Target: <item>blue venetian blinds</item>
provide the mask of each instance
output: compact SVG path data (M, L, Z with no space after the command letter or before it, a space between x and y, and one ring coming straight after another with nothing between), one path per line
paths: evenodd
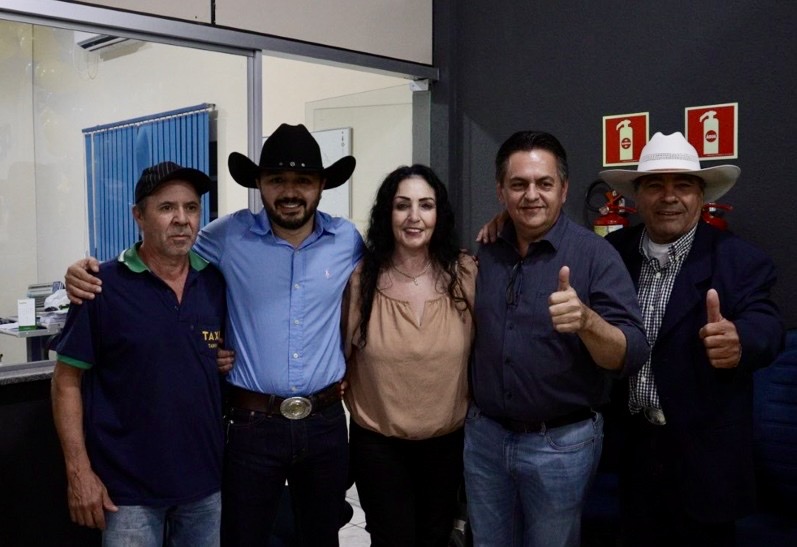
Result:
M209 173L209 113L213 107L210 103L110 124L83 129L86 149L87 192L90 253L101 260L107 260L114 257L137 240L137 227L132 217L131 208L134 203L134 187L143 169L151 165L168 160ZM202 226L209 220L209 197L206 193L202 198Z

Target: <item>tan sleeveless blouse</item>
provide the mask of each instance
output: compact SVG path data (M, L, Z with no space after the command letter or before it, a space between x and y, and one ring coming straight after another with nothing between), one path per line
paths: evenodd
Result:
M369 323L367 343L361 350L355 343L359 339L360 297L360 266L352 274L348 290L346 324L347 377L349 384L345 399L354 420L360 426L387 436L409 439L425 439L452 432L463 425L468 403L468 361L474 330L471 312L461 302L458 309L446 293L425 302L421 325L408 303L390 298L377 290ZM459 271L465 298L472 310L475 289L476 265L472 257L462 254L459 260Z

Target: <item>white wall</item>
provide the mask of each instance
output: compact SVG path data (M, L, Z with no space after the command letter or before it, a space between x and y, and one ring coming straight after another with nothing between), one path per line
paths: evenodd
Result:
M28 283L35 282L37 269L36 260L36 201L34 164L33 99L32 68L30 64L32 48L32 34L30 25L21 25L0 21L0 129L0 315L16 314L16 299L25 296ZM25 356L25 342L0 334L0 353L4 354L3 363L23 360Z
M103 57L75 47L72 31L0 21L0 137L0 262L3 266L0 287L0 315L15 314L17 298L24 296L28 284L61 280L68 265L85 254L88 244L83 129L206 102L216 104L218 122L219 178L219 208L222 213L248 206L247 190L232 182L225 165L229 151L247 149L246 88L246 61L243 57L157 44L132 44ZM0 335L0 351L6 364L24 358L24 343Z
M84 147L81 129L207 102L216 104L220 126L218 130L219 153L223 158L232 149L246 149L246 63L243 57L157 44L130 44L128 53L118 50L103 58L73 46L72 31L35 27L35 63L41 76L33 80L40 96L35 105L41 115L33 122L36 129L36 179L38 242L38 277L43 282L62 277L65 265L83 254L87 247ZM227 210L231 201L236 201L235 209L246 205L245 191L230 183L224 168L219 176L220 209Z
M432 0L215 0L215 24L227 27L332 46L426 64L432 64ZM182 0L178 1L148 0L83 0L83 3L212 24L211 0Z
M408 80L355 70L263 56L263 125L266 136L281 123L304 123L311 131L352 127L352 153L358 162L351 180L351 218L361 231L365 230L375 192L385 175L399 165L410 163L412 159L412 95Z
M211 23L211 0L94 0L85 0L81 3L92 4L99 6L126 10L181 19L206 23Z
M307 104L307 118L315 130L345 127L352 127L352 151L358 163L351 183L351 218L363 234L367 227L370 212L377 189L386 175L400 165L409 165L412 161L412 93L407 82L391 87L311 102Z
M432 64L432 0L216 0L216 23L220 25L359 51L427 64Z
M408 80L401 78L366 72L359 70L323 65L307 61L300 61L263 55L263 129L267 134L281 123L311 123L306 118L305 104L310 102L402 85L408 85Z
M218 114L219 211L221 215L247 206L249 194L228 175L226 160L231 151L247 151L246 88L246 61L242 57L156 44L132 43L108 54L87 53L74 45L73 31L0 21L0 140L0 315L15 314L16 299L25 295L28 284L61 280L68 264L83 256L88 246L84 145L81 129L206 102L215 103ZM399 164L411 161L411 94L406 80L354 70L264 56L263 127L267 135L280 123L305 123L311 130L342 126L353 127L354 154L358 161L353 193L355 220L362 229L375 190L385 173ZM24 361L24 342L0 335L0 349L4 363ZM373 108L376 103L408 109L405 121L377 116Z

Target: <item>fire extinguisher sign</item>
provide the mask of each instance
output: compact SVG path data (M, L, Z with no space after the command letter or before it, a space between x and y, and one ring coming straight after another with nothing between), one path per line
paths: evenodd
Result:
M728 159L737 158L738 154L737 144L738 140L738 103L719 104L685 108L686 139L696 148L700 159Z
M641 150L647 142L649 137L649 112L639 113L603 116L603 167L620 166L638 163Z

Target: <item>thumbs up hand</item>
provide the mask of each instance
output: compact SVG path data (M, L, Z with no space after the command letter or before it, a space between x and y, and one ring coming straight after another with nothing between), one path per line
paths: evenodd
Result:
M548 300L549 308L554 330L559 333L572 333L577 335L586 348L596 365L608 370L620 370L624 365L626 356L627 344L625 335L621 329L611 324L597 313L582 302L575 290L570 284L570 269L567 265L559 269L557 290L550 295Z
M587 309L580 300L576 292L569 284L570 270L568 266L563 266L560 270L558 276L558 286L557 291L551 294L548 301L549 305L549 312L551 316L554 328L558 332L577 332L584 328L587 320Z
M706 296L707 324L699 330L699 334L704 344L710 364L716 368L733 368L737 366L741 357L741 346L735 325L723 317L720 310L720 303L718 294L715 289L709 289Z
M570 271L568 266L563 266L559 272L559 277L558 290L559 292L566 291L571 288L569 283Z
M709 289L706 296L707 319L708 323L720 323L723 319L720 310L720 305L718 293L715 289Z

